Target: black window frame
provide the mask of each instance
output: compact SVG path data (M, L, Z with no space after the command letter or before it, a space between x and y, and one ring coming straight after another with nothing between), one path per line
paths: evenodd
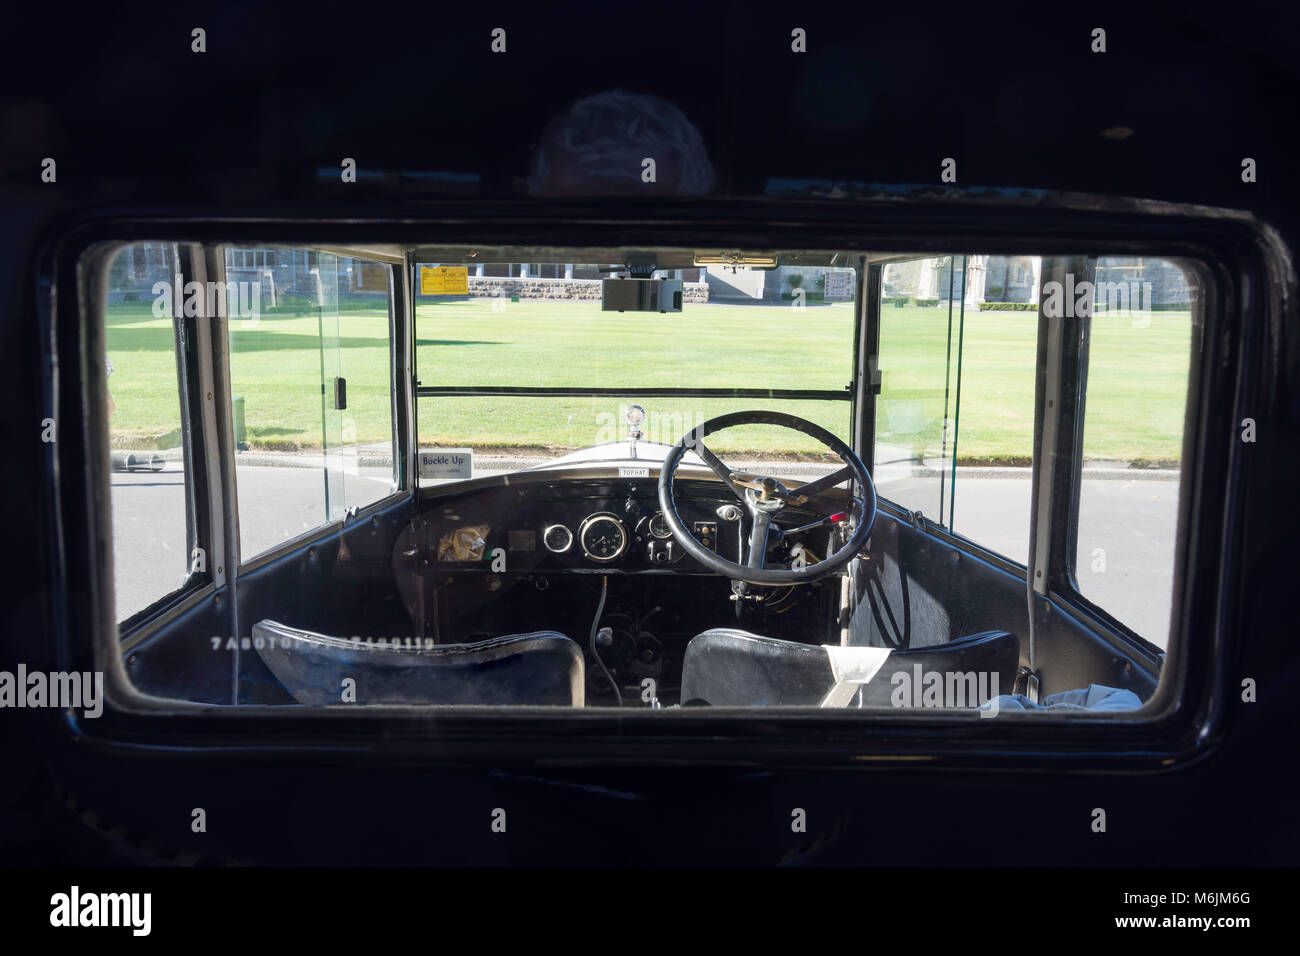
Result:
M854 766L863 758L884 764L924 759L934 766L1036 765L1147 771L1171 768L1201 757L1220 740L1224 707L1222 686L1239 637L1226 623L1239 618L1240 522L1241 451L1233 424L1261 389L1249 372L1264 369L1263 329L1282 309L1285 251L1250 215L1161 204L1061 202L1026 205L924 201L892 203L793 201L752 206L711 200L685 205L533 202L524 206L449 202L419 217L400 207L378 207L348 220L272 219L253 211L237 220L226 210L198 207L166 216L98 217L88 213L58 226L38 260L37 284L52 283L59 294L42 300L43 358L54 368L62 354L83 358L46 382L46 410L63 413L61 433L87 437L49 446L48 531L58 543L48 600L65 608L51 615L54 637L69 665L93 665L109 646L103 586L94 566L107 560L93 493L105 474L103 423L83 414L82 395L103 382L85 357L103 346L97 320L86 307L82 254L95 241L141 238L202 242L231 236L292 242L294 229L312 244L451 242L592 245L613 221L648 244L673 245L685 234L706 246L807 247L909 249L921 254L974 245L998 255L1032 247L1045 253L1077 253L1081 245L1201 261L1215 286L1213 309L1207 308L1196 432L1180 519L1189 518L1190 555L1175 606L1169 680L1161 682L1147 720L999 720L995 736L958 714L912 712L861 717L844 712L735 715L725 710L656 712L653 725L631 714L412 713L407 707L272 715L259 707L217 708L135 700L123 692L120 666L110 667L108 705L99 721L66 716L71 733L120 747L157 746L283 754L402 754L425 761L460 762L492 753L530 761L562 758L650 762L765 762L770 766ZM66 546L90 540L91 549Z
M209 476L205 458L205 437L201 361L193 326L183 315L173 317L173 337L177 370L178 405L185 492L187 571L179 586L116 622L120 638L127 639L145 623L167 616L213 586L216 576L211 562L216 557L212 548ZM131 243L105 243L88 252L86 262L88 295L92 296L91 309L101 314L107 302L106 280L114 258L132 246L149 240L137 240ZM173 270L169 270L169 285L179 274L183 287L195 275L192 249L184 242L166 239L165 244L173 245ZM108 397L108 377L105 373L101 392L94 381L90 383L90 393ZM204 549L205 557L202 568L196 567L193 557L195 547ZM111 491L106 500L107 511L111 515ZM96 401L94 407L106 407L104 402ZM107 352L101 341L100 354Z

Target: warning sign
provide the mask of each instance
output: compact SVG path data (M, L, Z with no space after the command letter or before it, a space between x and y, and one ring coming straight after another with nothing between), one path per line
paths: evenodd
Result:
M420 276L420 295L468 295L468 266L422 266Z
M852 281L855 275L854 271L849 269L829 269L825 275L826 281L824 291L824 300L829 302L834 301L850 301L853 297Z

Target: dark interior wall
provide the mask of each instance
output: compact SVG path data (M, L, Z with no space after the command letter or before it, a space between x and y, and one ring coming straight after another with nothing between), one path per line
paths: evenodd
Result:
M413 629L397 589L391 567L391 553L398 534L414 512L413 501L408 497L352 522L305 547L287 553L240 577L237 592L240 634L248 635L259 620L274 620L298 628L337 636L392 639L410 637ZM285 693L254 649L240 656L239 703L280 702Z
M268 619L332 635L393 639L413 636L413 627L394 580L391 551L414 506L402 501L240 576L238 587L239 647L231 647L226 615L211 602L184 613L125 653L127 672L134 685L146 694L228 704L237 670L240 703L287 703L289 699L250 643L253 624ZM1022 664L1028 661L1028 623L1024 579L881 510L865 559L851 564L856 609L850 623L851 644L905 648L928 647L987 630L1008 630L1020 639ZM1119 638L1096 634L1057 603L1043 603L1037 634L1037 659L1043 694L1100 684L1131 689L1144 699L1154 692L1156 679L1117 651ZM542 608L555 610L556 596L523 588L499 607L499 619L479 621L503 633L527 628L527 619L552 621ZM559 629L581 638L580 615L566 615ZM683 644L689 626L671 632Z
M240 575L236 587L238 634L233 636L225 607L230 588L224 588L168 623L125 652L126 672L137 690L158 696L212 703L230 703L237 673L238 703L287 703L290 699L252 646L251 627L268 618L300 628L341 636L404 638L411 635L411 622L401 602L391 569L391 553L396 537L412 513L412 501L406 497Z
M234 675L234 649L228 645L229 631L225 606L228 589L222 588L209 598L199 603L124 651L123 658L126 674L133 687L143 693L160 697L216 704L230 702Z

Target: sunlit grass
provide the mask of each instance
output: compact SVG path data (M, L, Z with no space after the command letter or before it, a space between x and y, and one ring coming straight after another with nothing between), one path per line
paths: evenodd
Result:
M417 308L417 375L424 385L785 388L842 390L851 379L853 309L812 305L803 311L773 306L691 305L676 315L602 313L597 302L523 301L495 308L491 300L421 302ZM942 420L956 419L957 454L961 460L1028 460L1032 443L1036 313L971 312L953 317L950 366L948 309L886 308L882 312L879 440L916 454L935 455L943 449ZM647 439L671 442L704 418L742 408L779 408L812 420L847 438L849 427L848 402L692 399L480 397L427 398L417 403L420 444L528 449L569 449L623 437L622 410L633 400L647 407ZM1146 328L1127 313L1097 315L1093 324L1084 453L1093 458L1172 460L1179 456L1191 330L1187 312L1156 312ZM231 382L233 395L243 398L248 444L257 449L319 449L324 418L319 319L263 314L255 327L244 319L231 319ZM179 424L172 322L152 315L149 302L110 304L106 318L115 443L126 447L170 447ZM391 432L387 315L378 308L340 312L338 363L347 383L349 409L337 414L357 442L388 442ZM780 453L812 451L816 444L784 429L752 427L718 435L717 448ZM958 332L962 338L958 405Z

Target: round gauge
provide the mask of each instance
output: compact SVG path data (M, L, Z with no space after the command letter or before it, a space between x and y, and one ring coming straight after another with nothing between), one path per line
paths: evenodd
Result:
M662 512L656 512L651 519L648 526L649 531L654 537L662 539L668 539L673 535L668 525Z
M566 526L557 524L546 527L543 532L543 541L547 549L555 553L562 553L567 551L573 543L573 534Z
M579 541L585 555L594 561L607 562L616 559L627 548L628 538L626 529L615 516L607 514L598 514L587 517L579 528Z

